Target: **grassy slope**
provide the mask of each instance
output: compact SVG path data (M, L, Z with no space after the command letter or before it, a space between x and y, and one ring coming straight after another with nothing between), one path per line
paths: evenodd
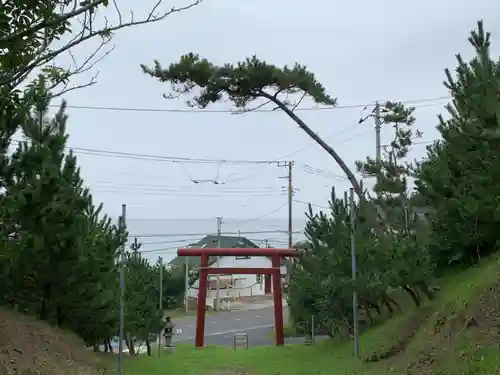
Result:
M452 375L500 373L500 272L500 257L483 262L480 266L442 280L442 290L437 300L417 310L411 311L365 333L361 338L360 345L362 353L361 362L353 358L351 343L327 343L315 346L258 347L236 351L226 348L210 347L197 351L190 346L179 346L174 353L152 358L144 357L131 359L125 366L129 375L179 374L190 375L268 375L285 374L290 375L317 374L349 375L426 374Z

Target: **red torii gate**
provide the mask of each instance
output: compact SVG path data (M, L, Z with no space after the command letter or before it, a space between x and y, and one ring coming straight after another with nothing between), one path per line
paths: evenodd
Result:
M283 318L283 308L280 263L282 257L298 257L301 253L295 249L263 248L182 248L178 249L178 256L200 256L200 270L198 296L197 311L197 319L195 343L195 347L204 347L204 341L206 300L208 284L208 274L259 274L272 275L273 285L275 332L276 336L275 339L276 345L284 345ZM255 268L221 267L217 268L209 267L209 256L265 256L271 258L272 262L272 268Z

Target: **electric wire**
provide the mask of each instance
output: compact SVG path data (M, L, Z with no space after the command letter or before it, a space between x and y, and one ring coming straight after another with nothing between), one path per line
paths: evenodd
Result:
M347 177L328 172L326 170L319 168L314 167L307 164L301 163L295 163L295 166L300 170L304 172L308 173L312 175L319 176L329 179L334 180L341 182L347 181Z
M175 109L163 108L151 108L129 107L96 106L87 105L67 105L68 109L90 110L99 111L130 112L147 112L170 113L240 113L230 109L219 109L207 108L203 109L187 108L182 109L180 108ZM314 106L303 108L296 108L295 111L327 111L354 108L361 108L373 106L375 103L370 103L366 104L341 105L335 106ZM415 104L433 102L450 99L450 96L442 96L438 97L433 97L410 100L399 101L403 104ZM263 113L277 112L272 108L258 108L244 113ZM59 108L59 105L51 105L49 106Z
M97 180L92 183L92 186L116 189L124 187L137 188L141 190L156 191L160 191L173 192L191 190L199 191L196 186L188 185L180 185L158 184L150 184L121 182L102 180ZM216 192L234 192L241 193L239 192L262 193L277 192L277 190L283 190L283 188L270 186L255 186L241 187L230 186L226 187L218 187Z
M360 116L360 120L355 123L342 128L341 129L323 137L327 142L330 142L332 137L336 136L360 124L366 122L364 121L368 119L368 115L367 117ZM317 145L317 142L293 151L281 157L277 158L277 160L282 160L298 153L300 153ZM361 131L356 133L348 138L343 140L337 145L341 145L347 143L361 135L365 133L367 129L362 129ZM414 107L419 108L440 105L444 103L429 103L431 104L425 104ZM434 100L438 101L446 99L450 99L450 97L439 97ZM406 104L410 103L407 100ZM365 109L369 106L367 106L363 109ZM405 104L405 102L402 103Z
M232 223L237 225L241 224L251 222L260 220L280 210L284 207L288 205L288 202L285 202L276 208L257 217L240 221L234 223Z
M190 238L186 239L186 238L174 240L160 241L142 242L143 241L140 242L143 246L154 245L173 244L176 244L180 242L184 243L186 242L199 241L199 237L192 237L194 238Z
M279 164L281 160L292 154L302 151L304 149L297 150L282 157L275 160L256 160L234 159L222 159L196 158L160 155L135 153L119 151L114 151L67 146L65 148L80 154L129 159L176 163L209 164L265 164L263 165ZM339 144L344 144L360 135L364 133L364 129L363 132L359 132L344 140ZM435 141L416 141L412 144L427 144ZM23 142L23 140L12 139L12 142L19 143ZM314 146L313 145L306 147L306 148Z
M137 189L138 190L114 189L104 189L96 188L91 190L94 192L103 193L126 194L134 194L150 196L174 196L181 197L179 196L192 197L258 197L265 197L278 196L282 196L286 193L269 193L261 192L263 193L255 192L243 193L239 192L231 193L188 193L188 194L181 192L165 192L157 190L149 190L145 189L141 190Z
M301 148L297 149L278 158L276 159L279 160L283 160L290 157L290 156L295 155L302 152L315 146L317 146L317 145L316 141L314 143ZM324 139L328 142L329 142L331 138L338 135L351 128L354 125L350 125L343 128L324 137Z
M164 248L146 249L139 249L139 252L147 254L151 253L162 252L171 252L176 251L180 248L184 246L189 246L192 241L186 240L177 242L182 242L176 246L168 247ZM288 241L284 239L283 240L275 239L248 239L251 241L257 243L267 243L265 242L283 245L287 245ZM160 241L158 242L153 242L158 244L164 243ZM169 242L164 242L167 243Z
M148 254L162 252L162 253L169 252L176 252L181 246L177 247L174 247L157 249L153 249L145 250L141 249L140 248L139 253L144 254Z
M154 155L139 154L124 152L116 152L103 150L80 148L75 148L67 147L71 149L85 152L90 150L94 153L102 156L123 157L127 158L131 157L136 159L147 160L175 162L182 163L213 163L244 164L274 164L278 165L279 161L275 160L237 160L182 158L178 157ZM128 188L132 185L127 185L127 189L110 186L109 188L93 188L92 190L96 192L109 193L124 193L129 192L144 195L156 195L209 196L223 196L216 193L197 193L197 194L173 191L165 186L156 186L164 188L161 191L150 188L148 189L144 188L132 190ZM338 180L345 180L345 178L308 165L298 163L297 166L303 170L311 174L318 175L328 178ZM252 191L242 195L236 195L231 192L233 196L253 196L272 195L274 194L262 192L255 192ZM23 142L19 140L12 140L16 142ZM111 182L103 182L106 184L111 184ZM275 195L282 195L282 193L276 193Z
M312 203L299 200L293 200L293 202L301 204L308 205L310 204L311 206L320 208L329 209L329 207L327 206L315 204Z
M130 159L141 160L146 160L162 162L183 163L206 164L278 164L277 160L244 160L221 159L199 158L169 156L146 154L135 153L119 151L114 151L66 146L65 148L81 154ZM12 142L19 143L24 142L21 140L13 139Z
M184 237L190 237L205 236L208 234L205 232L203 233L179 233L175 234L169 233L159 233L129 234L129 237L137 237L138 239L143 238L153 238ZM223 235L232 235L253 234L266 234L271 233L275 234L280 233L288 233L288 230L262 230L260 231L246 231L228 232L224 232ZM293 231L292 233L302 233L304 230Z

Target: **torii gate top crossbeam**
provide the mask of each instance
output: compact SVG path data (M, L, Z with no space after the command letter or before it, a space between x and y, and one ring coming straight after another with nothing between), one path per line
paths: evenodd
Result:
M178 249L178 256L200 256L204 255L213 256L262 256L271 257L275 256L284 257L296 257L300 256L300 251L295 249L283 248L182 248Z

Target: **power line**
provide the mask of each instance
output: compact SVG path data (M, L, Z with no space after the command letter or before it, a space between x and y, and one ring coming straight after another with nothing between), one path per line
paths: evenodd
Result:
M412 143L408 146L410 147L418 145L424 145L431 144L437 141L438 140L431 140L427 141L412 141ZM389 144L383 144L385 145L381 145L381 147L387 147L391 145Z
M185 163L208 164L277 164L278 160L242 160L220 159L198 158L181 157L134 153L118 151L111 151L105 150L66 146L65 149L72 150L82 154L94 155L108 157L113 157L129 159L134 159L156 161L162 162ZM12 142L20 143L24 141L21 140L12 140Z
M150 244L166 244L175 242L180 244L179 245L170 247L163 248L147 249L140 249L139 252L141 253L148 254L162 252L176 252L179 248L183 246L187 246L194 241L199 240L199 236L198 238L180 240L170 241L158 241L145 243L141 242L143 245ZM255 243L267 243L265 242L273 243L279 246L283 246L288 245L288 239L281 239L274 237L262 239L263 238L247 238L251 241ZM293 233L299 234L303 234L304 230L300 230ZM247 234L251 232L238 232L238 234ZM287 235L287 231L283 231L283 235Z
M309 204L314 207L323 208L328 209L329 207L327 206L315 204L308 202L297 200L293 200L293 202L302 204L309 205Z
M325 136L324 138L326 141L330 141L329 138L333 137L342 133L351 128L365 122L363 121L367 119L362 117L361 115L361 119L354 124L344 127L337 131ZM293 151L276 159L281 160L288 158L293 155L297 154L317 145L317 142ZM363 129L361 131L356 133L348 138L341 141L338 145L341 145L349 142L350 141L363 134L367 130ZM416 108L420 108L439 105L443 103L431 103L429 104L424 104L414 107ZM427 101L437 101L446 99L450 99L450 97L439 97L430 99ZM405 104L411 103L410 100L402 103ZM425 102L426 100L422 98L422 100L418 102ZM369 106L367 106L362 109L365 109ZM359 107L362 108L361 104ZM374 106L373 104L370 106Z
M218 159L204 159L168 156L140 154L134 153L83 148L69 147L65 147L85 154L89 152L96 155L114 157L129 158L152 161L161 161L181 163L210 163L247 164L263 164L267 165L272 164L279 164L278 160L240 160ZM327 178L345 181L345 177L332 174L318 168L312 167L306 164L296 164L300 169L311 174L320 175ZM165 186L155 186L162 187L162 191L151 189L147 189L143 188L131 191L130 189L127 191L144 195L173 195L173 193L180 195L187 195L180 192L173 191ZM116 193L125 193L124 189L111 186L110 189L91 189L97 192ZM214 196L214 193L198 193L199 196ZM250 192L256 196L261 196L266 192L254 192ZM16 143L23 142L20 140L12 140ZM112 184L112 182L103 182L106 184ZM281 195L279 192L275 195ZM197 196L190 194L188 196ZM270 195L266 193L265 196ZM216 196L220 196L218 193Z
M285 155L278 158L278 160L282 160L290 157L291 156L304 151L308 149L317 145L316 141L314 143L293 151ZM351 128L354 125L349 125L339 130L324 137L325 140L329 141L329 138L336 136Z
M195 158L171 156L135 153L119 151L114 151L66 146L65 148L81 154L108 157L153 161L162 162L167 162L183 164L235 164L262 164L266 165L275 164L279 164L280 160L256 160L234 159L221 159L199 158ZM360 135L364 133L364 129L363 132L357 133L341 142L340 144L344 144ZM307 148L314 145L311 145L288 154L286 156L302 151ZM413 144L424 144L431 143L434 141L425 141L421 142L413 142ZM13 139L12 142L18 143L22 143L22 140ZM277 159L283 159L283 157Z
M67 108L72 109L86 110L103 111L126 112L146 112L169 113L231 113L238 114L241 113L231 109L212 109L208 108L204 109L187 108L181 109L155 108L125 107L99 106L67 105ZM315 106L304 108L298 108L294 111L323 111L354 108L361 108L373 106L373 102L368 104L341 105L335 106ZM400 101L403 104L414 104L438 101L451 98L448 96L440 96L442 97L425 98ZM258 108L245 113L262 112L277 112L272 108ZM58 108L61 106L55 105L51 105L49 106Z
M168 252L177 251L179 247L171 247L170 248L152 249L144 250L140 250L138 251L142 254L147 254L161 252Z
M139 252L148 254L149 253L163 252L176 251L182 246L186 246L194 241L199 241L199 236L198 238L186 239L181 240L163 241L146 242L141 242L141 244L146 245L159 244L157 245L173 243L179 244L171 247L150 249L140 249ZM266 241L278 244L288 245L288 240L284 239L281 239L274 237L265 239L259 238L260 239L252 238L247 238L251 241L257 243L265 243ZM300 234L304 232L302 230L295 233ZM248 232L239 232L239 234L244 234ZM285 235L288 233L282 233Z
M278 211L287 205L288 205L288 202L285 202L276 208L259 216L254 218L241 221L232 224L240 224L250 222L257 221L270 215Z
M205 236L208 234L206 233L179 233L175 234L167 233L159 234L155 233L151 234L129 234L129 237L146 238L151 238L166 237L164 238L173 237L188 237ZM223 235L231 235L252 234L256 234L279 233L288 233L288 230L264 230L262 231L248 231L228 232L224 232ZM295 233L299 233L303 232L303 230L293 232Z
M313 175L319 176L330 179L344 182L347 178L347 177L340 175L334 174L326 171L326 170L319 168L313 167L307 164L301 163L296 163L296 166L302 171L310 174Z
M328 142L332 141L329 139L340 134L356 125L358 125L364 122L363 118L362 120L358 121L355 125L350 125L343 128L322 138ZM317 145L315 141L314 143L296 150L289 153L277 159L281 160L306 150ZM338 146L345 144L361 135L366 133L366 129L364 128L351 136L343 140L335 145Z
M115 181L97 180L90 187L94 186L114 189L126 188L137 188L140 190L167 192L184 192L187 190L192 190L199 191L196 186L188 185L179 185L157 184L130 183L126 182L121 183ZM246 187L224 186L217 186L217 192L225 192L234 193L232 192L240 193L238 192L262 193L277 192L277 190L283 190L283 188L272 186L250 186Z
M283 196L285 193L266 193L252 192L244 193L240 192L230 193L227 192L223 193L190 193L186 194L181 191L178 192L174 191L167 192L159 190L137 189L133 190L119 189L98 189L90 189L94 192L108 193L123 194L133 194L153 196L175 196L198 197L262 197L279 196Z
M143 242L141 241L140 243L145 246L148 245L153 245L168 244L187 243L185 242L199 241L199 237L194 237L192 238L186 238L174 240L161 241Z

